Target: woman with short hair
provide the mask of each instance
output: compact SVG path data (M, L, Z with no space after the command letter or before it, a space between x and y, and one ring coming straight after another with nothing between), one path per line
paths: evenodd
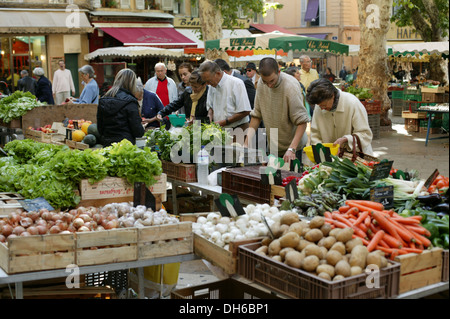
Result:
M36 67L33 71L33 73L38 79L37 81L36 94L35 94L37 98L40 102L45 102L50 105L54 105L55 104L52 91L52 85L49 79L45 77L44 72L45 74L44 69L40 67Z
M352 151L354 147L352 135L354 134L358 136L361 142L362 152L369 155L374 155L371 144L373 136L371 129L368 122L368 117L366 109L356 96L350 93L344 92L338 89L327 79L322 78L311 83L307 91L306 99L312 105L316 105L311 124L311 146L320 143L331 143L338 145L348 151Z
M138 137L142 137L145 132L144 128L141 122L141 117L139 113L139 106L137 98L135 96L137 92L137 81L136 74L130 69L122 69L117 73L112 88L107 91L103 97L99 99L97 118L97 122L98 130L101 136L101 145L108 146L115 142L119 142L126 139L135 144Z
M99 87L97 83L94 78L95 78L95 72L92 66L88 65L84 65L83 67L79 68L79 72L82 80L82 82L85 86L79 98L74 100L73 99L73 103L78 104L98 104L99 100Z

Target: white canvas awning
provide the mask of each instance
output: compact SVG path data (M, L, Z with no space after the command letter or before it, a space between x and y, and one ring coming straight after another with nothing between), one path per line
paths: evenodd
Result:
M152 47L128 46L130 47L112 47L99 49L85 55L84 58L86 61L92 60L98 57L128 57L132 58L139 57L151 56L162 57L182 57L184 54L183 49L168 49Z
M54 9L31 9L9 8L1 8L0 13L0 33L21 33L25 34L32 33L82 33L93 32L94 29L91 25L88 19L85 11L81 10L77 12Z
M396 56L400 55L404 56L423 55L427 54L430 55L449 55L449 41L444 41L442 42L424 42L416 43L394 44L392 46L392 53Z

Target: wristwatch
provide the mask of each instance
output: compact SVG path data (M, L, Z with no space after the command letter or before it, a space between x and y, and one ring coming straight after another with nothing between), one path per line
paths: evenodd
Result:
M296 149L292 148L288 148L287 151L290 151L295 154L296 153Z

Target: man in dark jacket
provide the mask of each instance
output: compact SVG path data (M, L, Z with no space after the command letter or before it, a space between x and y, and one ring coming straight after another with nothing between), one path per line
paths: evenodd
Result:
M238 71L237 70L233 70L225 60L221 59L216 59L215 61L223 71L229 75L231 75L240 79L244 82L252 110L254 107L254 102L256 93L256 89L251 79L244 76Z
M137 137L142 137L145 132L144 128L141 122L141 118L139 114L139 107L138 100L127 90L123 88L120 88L114 97L102 97L99 101L97 116L97 122L98 130L102 138L101 141L104 147L109 146L115 142L119 142L126 139L135 145Z
M38 78L36 90L35 94L37 98L40 102L46 102L50 105L55 105L52 92L52 85L50 81L45 77L43 68L37 67L33 70L33 74Z
M24 92L29 92L34 95L36 94L37 84L36 80L29 76L29 74L27 70L23 70L20 72L21 78L18 82L18 89Z

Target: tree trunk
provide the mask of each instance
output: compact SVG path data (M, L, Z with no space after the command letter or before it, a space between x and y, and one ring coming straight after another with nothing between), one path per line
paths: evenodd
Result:
M389 29L390 23L390 13L392 6L393 0L358 0L359 24L360 22L361 35L359 57L360 62L359 66L357 83L359 87L367 88L371 90L373 94L373 100L382 100L382 112L380 118L380 126L391 126L392 123L388 116L388 112L391 107L391 103L387 93L388 83L390 77L390 73L388 67L388 59L386 49L386 35Z
M199 14L200 20L203 39L204 41L209 40L213 40L222 38L222 24L223 20L221 12L214 0L199 0ZM219 58L223 59L228 60L228 56L226 52L215 50L209 50L205 52L205 58L209 60L213 60Z

